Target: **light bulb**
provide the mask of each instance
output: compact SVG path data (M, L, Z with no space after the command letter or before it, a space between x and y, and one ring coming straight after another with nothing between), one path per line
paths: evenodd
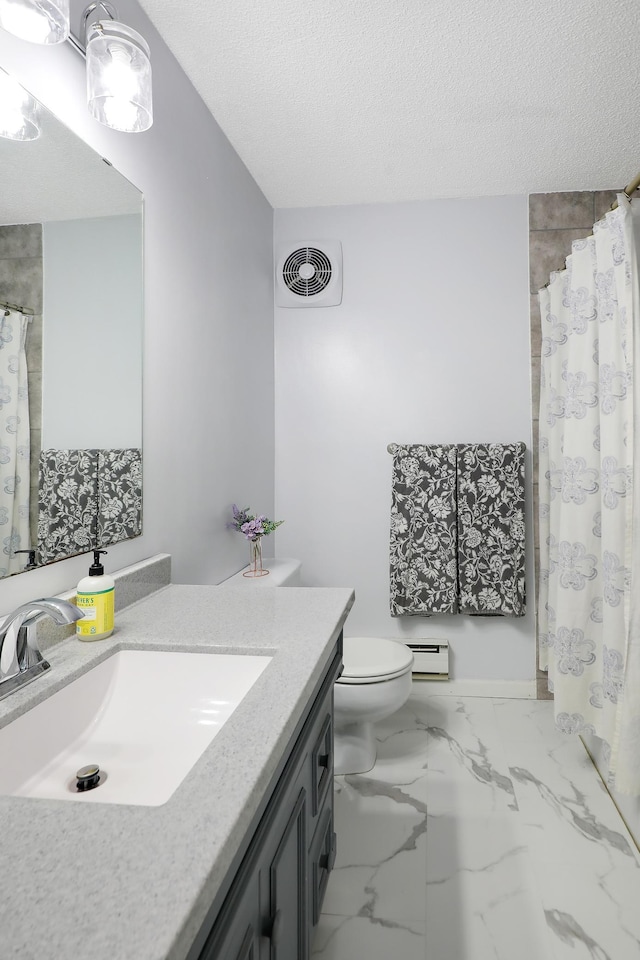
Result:
M138 110L136 106L129 101L118 98L112 98L106 97L102 106L106 124L114 129L126 132L135 130L138 117Z
M142 132L152 125L151 70L148 45L142 37L126 25L113 21L100 21L89 28L87 39L87 89L89 110L96 119L108 126L124 132Z
M138 86L135 75L132 71L132 58L124 45L112 42L108 49L109 62L108 58L103 64L102 75L104 85L113 91L114 99L132 99L136 94Z

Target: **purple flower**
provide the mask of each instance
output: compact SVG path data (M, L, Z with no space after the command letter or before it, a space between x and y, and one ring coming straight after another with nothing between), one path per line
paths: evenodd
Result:
M248 540L255 540L262 536L267 535L274 531L283 521L271 521L263 514L256 517L249 512L250 508L248 507L240 509L237 504L233 504L232 508L233 520L228 523L227 527L243 534Z
M241 525L240 529L247 539L253 540L264 534L264 529L261 520L259 519L253 519L246 522Z
M233 520L227 523L227 528L232 530L241 531L242 525L251 519L248 512L249 508L244 508L240 509L235 502L232 507Z

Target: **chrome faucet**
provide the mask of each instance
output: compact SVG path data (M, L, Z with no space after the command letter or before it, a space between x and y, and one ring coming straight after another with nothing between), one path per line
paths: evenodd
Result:
M5 618L0 629L0 700L32 680L48 669L50 665L43 657L38 647L36 621L42 615L48 615L58 624L69 624L83 617L83 613L73 604L60 598L53 597L34 600L21 605Z

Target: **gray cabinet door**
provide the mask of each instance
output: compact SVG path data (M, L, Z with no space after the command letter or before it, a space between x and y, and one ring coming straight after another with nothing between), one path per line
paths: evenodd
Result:
M200 954L200 960L260 960L261 936L259 902L259 888L258 875L253 875L244 886L236 888L223 910L218 922Z
M267 960L308 960L307 887L307 851L306 828L308 793L302 786L292 808L285 809L274 825L269 844L261 867L261 902L267 909L267 919L263 931L268 941Z

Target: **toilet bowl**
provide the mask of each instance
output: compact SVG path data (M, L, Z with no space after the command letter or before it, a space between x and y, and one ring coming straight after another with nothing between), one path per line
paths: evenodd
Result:
M343 656L344 670L334 687L334 773L339 774L365 773L372 768L376 759L376 743L373 724L391 715L405 703L411 691L413 654L409 648L400 642L381 638L344 637ZM243 575L248 567L222 582L219 586L240 587L253 590L268 587L300 586L301 562L295 559L269 559L262 561L270 575L257 578L248 578Z
M405 644L388 639L351 637L344 639L344 669L334 688L335 723L334 727L335 747L334 773L339 774L367 773L374 766L376 757L375 723L391 715L405 703L411 691L413 654Z

